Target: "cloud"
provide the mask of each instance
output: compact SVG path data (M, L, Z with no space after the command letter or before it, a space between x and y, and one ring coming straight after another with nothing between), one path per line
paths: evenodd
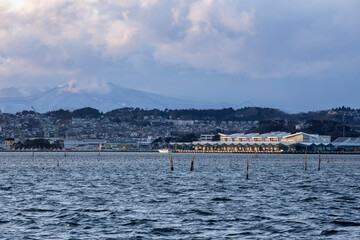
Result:
M173 0L63 0L41 1L37 0L17 1L4 0L0 4L0 77L22 76L31 79L37 76L48 76L55 75L63 79L103 79L102 74L107 71L119 74L128 71L128 75L135 76L145 64L143 59L163 69L170 67L238 76L267 79L297 77L325 78L330 75L339 74L344 71L355 71L353 61L359 60L360 16L358 10L360 6L358 0L350 0L345 2L320 0L306 3L302 2L281 0L273 2L228 0L191 0L187 1ZM134 70L130 74L127 68L130 63L134 63Z
M109 27L109 29L105 36L104 41L106 48L105 54L112 56L117 56L130 53L135 50L136 50L138 41L137 38L139 35L139 30L140 26L135 22L125 19L125 20L113 22Z
M188 6L181 4L177 7L172 8L173 18L173 22L177 25L187 26L179 37L174 41L166 43L160 43L154 53L154 58L162 62L174 64L178 63L188 65L193 67L219 71L229 73L239 73L247 68L247 62L251 56L245 50L245 42L249 40L255 34L254 23L255 11L252 9L240 9L236 7L234 1L229 1L227 5L220 1L216 1L204 0L202 1L197 1ZM179 15L187 11L188 13Z
M107 0L103 1L96 1L94 2L99 2L103 4L113 6L117 6L123 8L139 7L143 8L147 8L152 6L158 3L158 0Z

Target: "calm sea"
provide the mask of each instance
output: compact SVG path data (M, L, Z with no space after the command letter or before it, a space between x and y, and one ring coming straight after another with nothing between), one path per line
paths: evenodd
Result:
M167 154L151 153L70 153L65 157L63 153L35 153L34 157L29 153L0 153L0 239L360 239L360 156L344 155L322 155L321 168L318 172L318 155L308 155L306 172L304 168L304 155L195 154L194 171L190 171L191 154L173 154L174 162L174 171L169 170L169 158ZM245 180L246 160L250 156L249 179Z

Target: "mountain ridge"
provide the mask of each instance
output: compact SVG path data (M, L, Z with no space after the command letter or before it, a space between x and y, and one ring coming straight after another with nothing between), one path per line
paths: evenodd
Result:
M29 88L28 92L30 91L36 94L24 94L25 90L18 89L13 87L11 88L0 89L0 109L4 112L13 113L20 112L24 110L30 110L33 105L38 112L46 112L60 109L69 110L73 110L85 107L92 107L105 112L124 107L137 107L147 109L154 109L152 108L163 109L210 108L236 107L251 106L251 102L246 102L238 104L216 103L204 101L196 101L165 96L158 94L127 88L121 87L113 83L106 83L106 89L97 89L100 91L85 89L77 89L69 83L49 89L41 91L34 88Z

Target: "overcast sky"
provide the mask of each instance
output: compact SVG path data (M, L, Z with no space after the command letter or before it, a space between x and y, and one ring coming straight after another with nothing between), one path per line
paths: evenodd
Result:
M259 1L222 0L13 0L0 0L0 88L15 86L40 86L52 87L68 82L77 82L77 87L97 89L108 81L122 86L170 96L217 101L237 104L249 100L256 105L274 107L292 111L313 110L342 106L360 108L360 0L311 0L307 1L289 0Z

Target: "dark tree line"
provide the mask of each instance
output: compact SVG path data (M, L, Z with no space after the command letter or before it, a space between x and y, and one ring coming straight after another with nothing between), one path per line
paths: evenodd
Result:
M59 119L84 118L97 118L106 117L116 122L142 120L146 117L152 116L167 119L195 120L222 121L257 121L280 120L299 122L305 122L309 120L324 120L341 122L345 117L345 122L352 124L360 124L360 109L352 109L344 106L339 108L334 108L330 110L316 111L312 111L292 114L284 112L278 109L255 107L246 107L238 109L229 108L219 109L163 109L165 110L153 109L149 110L137 108L132 108L128 107L117 109L104 113L96 109L89 107L79 109L72 111L62 109L45 113L46 116L50 116ZM16 114L34 114L34 111L25 111Z
M27 140L23 142L19 142L14 144L14 149L56 149L63 149L63 143L60 141L56 141L52 144L46 139L38 138L40 139Z
M254 132L262 134L262 133L266 133L270 132L275 131L287 132L292 133L296 131L294 122L288 122L284 120L263 120L265 121L260 121L257 127L251 129L246 133L252 133Z

